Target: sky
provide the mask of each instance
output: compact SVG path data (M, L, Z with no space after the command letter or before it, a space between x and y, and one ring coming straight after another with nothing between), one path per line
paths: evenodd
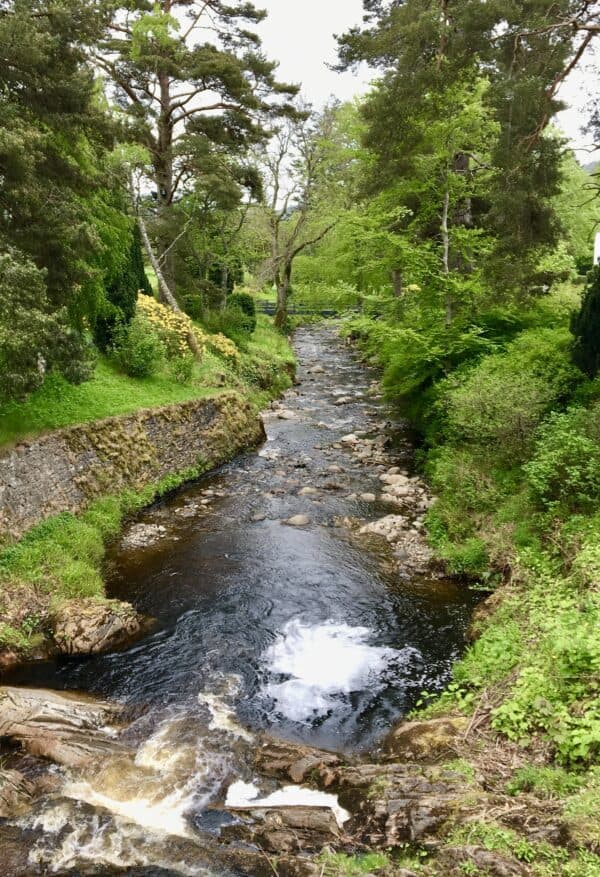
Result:
M316 107L322 106L332 94L342 101L365 92L373 72L364 65L357 75L349 72L341 74L329 70L326 65L337 60L335 33L340 34L362 21L362 0L256 0L257 6L268 10L268 18L259 28L267 56L280 62L279 79L301 83L303 96ZM580 132L586 120L586 107L592 94L598 91L598 63L595 72L589 64L573 74L560 90L560 97L572 106L558 117L557 121L576 149L580 162L585 163L598 156L590 156L587 148L591 145L589 137Z
M340 34L362 21L362 0L256 0L256 7L268 10L268 18L258 29L263 41L265 52L269 58L280 62L279 79L296 83L302 82L302 95L317 107L323 105L332 94L342 100L348 100L365 90L372 74L365 67L357 77L351 73L337 73L328 69L326 65L337 62L337 51L334 33Z

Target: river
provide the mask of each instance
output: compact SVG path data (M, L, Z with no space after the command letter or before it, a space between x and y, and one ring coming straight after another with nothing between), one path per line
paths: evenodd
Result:
M387 544L357 539L355 529L339 524L354 519L374 520L391 512L389 505L363 496L381 493L380 474L383 468L357 460L338 441L348 433L386 436L386 466L410 467L411 443L405 425L392 422L373 386L373 375L328 326L298 330L295 343L299 363L298 382L281 407L266 414L267 444L143 512L123 541L109 552L108 591L156 619L154 631L128 650L89 659L39 663L21 670L17 683L88 692L126 704L132 722L121 736L131 755L116 755L99 768L75 773L56 769L57 787L19 825L30 846L31 873L102 874L194 874L214 871L207 857L189 850L229 818L223 805L278 791L260 784L252 774L251 755L260 732L345 753L373 749L392 723L412 709L423 690L440 690L461 650L474 599L466 588L431 575L406 575L391 562ZM136 548L135 535L153 533L155 540ZM302 527L282 523L299 514L309 519Z

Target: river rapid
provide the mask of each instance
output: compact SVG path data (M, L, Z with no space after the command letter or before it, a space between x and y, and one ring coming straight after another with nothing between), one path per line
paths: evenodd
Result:
M257 800L290 804L321 794L292 787L283 790L252 775L252 755L261 732L347 754L373 750L391 725L414 706L422 691L440 690L465 645L464 636L475 599L465 588L430 574L416 576L392 561L386 540L362 541L348 521L373 521L396 510L381 500L380 472L395 465L410 468L411 444L405 424L390 422L370 372L329 326L302 329L295 336L299 381L281 405L265 414L266 445L146 510L109 555L109 592L157 620L153 632L128 650L89 659L41 663L23 668L11 683L88 692L126 705L130 722L119 738L127 749L88 771L55 769L53 790L16 826L28 848L31 873L166 875L223 873L203 847L203 838L213 838L232 817L226 808ZM377 465L355 458L339 440L350 433L386 437ZM282 523L300 514L308 519L301 527Z

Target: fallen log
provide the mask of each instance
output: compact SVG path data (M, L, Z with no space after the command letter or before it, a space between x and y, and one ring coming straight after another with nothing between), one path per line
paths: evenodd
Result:
M4 686L0 688L0 736L17 742L29 753L69 767L84 766L99 757L121 751L125 748L117 741L114 727L122 716L122 708L117 705L70 693L60 693L39 689L29 689Z

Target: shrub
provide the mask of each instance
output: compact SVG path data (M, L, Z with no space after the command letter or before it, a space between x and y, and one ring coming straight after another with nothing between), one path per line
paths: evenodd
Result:
M214 310L205 312L203 316L203 322L210 333L223 335L229 338L236 343L238 347L244 347L253 331L252 326L252 322L248 316L238 305L228 306L223 310Z
M101 351L106 352L115 342L115 334L120 324L128 324L133 318L136 308L136 302L139 291L148 296L152 296L152 290L145 272L141 247L141 239L137 222L133 228L129 249L122 263L107 280L104 302L93 323L94 341Z
M218 356L234 366L238 365L240 361L240 353L234 342L221 333L211 335L207 336L207 342L211 350Z
M205 333L193 324L190 318L181 311L174 311L169 307L148 296L141 296L138 300L138 312L149 324L162 343L164 351L168 359L184 356L189 352L189 337L190 331L194 333L200 352L205 346Z
M0 403L11 400L22 400L41 386L47 373L54 369L59 372L71 383L80 383L90 377L93 364L91 352L82 335L69 325L66 309L54 310L47 295L45 274L20 252L11 248L0 255Z
M168 362L168 369L171 376L178 384L186 384L191 381L193 374L195 360L191 351L172 358Z
M542 507L571 513L591 510L600 498L600 404L589 410L575 407L564 413L554 412L538 431L535 449L532 459L523 467L535 502Z
M142 317L136 315L129 325L121 325L115 333L114 356L121 370L129 376L139 378L151 376L157 372L164 356L164 347L148 321Z
M514 462L523 459L532 443L535 430L550 407L568 396L580 378L580 372L571 364L568 354L568 334L562 330L532 329L522 333L508 345L505 351L485 357L466 373L453 375L438 386L440 395L438 407L445 412L446 430L452 439L485 448L493 448L494 452Z
M248 318L247 322L248 328L248 334L252 334L255 331L257 323L255 298L250 294L243 292L235 292L228 297L227 302L227 308L238 307Z

